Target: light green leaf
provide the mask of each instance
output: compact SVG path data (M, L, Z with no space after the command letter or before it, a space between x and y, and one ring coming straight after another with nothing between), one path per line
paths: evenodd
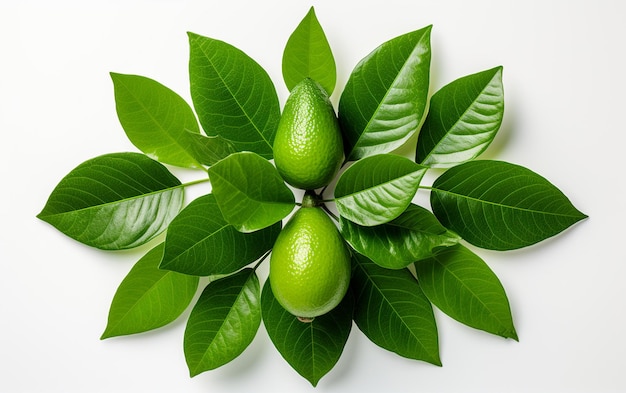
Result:
M372 227L360 226L340 216L340 231L345 240L358 252L367 257L380 266L391 269L400 269L408 266L414 262L432 256L438 249L456 244L460 240L459 236L448 230L439 223L432 213L417 205L411 204L399 217L385 224Z
M576 209L565 195L546 179L526 168L506 162L485 160L468 162L449 169L434 182L430 199L433 211L442 224L457 233L464 239L479 247L497 250L509 250L528 246L544 240L561 232L587 216Z
M192 275L207 276L229 274L238 270L256 260L271 249L281 229L281 222L277 222L269 227L250 233L239 232L225 221L215 199L214 195L210 194L196 199L183 209L180 213L169 225L165 242L165 250L160 267L166 269Z
M283 55L282 68L283 77L289 90L290 90L307 76L316 81L331 95L334 89L336 81L336 67L333 55L325 34L317 18L313 6L288 39Z
M192 377L206 371L217 368L229 362L239 356L251 343L257 332L261 322L260 287L258 279L253 269L245 269L233 275L214 281L207 285L191 312L184 335L184 353L190 373Z
M261 66L242 51L224 42L195 34L189 32L190 54L189 67L191 95L194 107L204 130L210 136L218 135L232 142L237 151L252 151L268 159L272 159L272 146L280 115L279 101L275 88L268 74Z
M190 150L192 155L197 158L200 163L208 166L212 165L225 158L236 151L233 145L227 140L219 136L208 137L200 134L193 133L189 133L188 136L191 140Z
M355 298L354 320L361 331L374 343L381 347L404 357L428 362L436 365L440 365L437 328L431 304L421 290L417 281L407 269L393 270L382 268L363 256L355 253L353 257L353 275L351 281L351 285Z
M215 198L226 221L242 232L252 232L269 226L281 220L291 212L295 205L295 198L293 193L286 185L273 165L268 161L255 153L247 152L233 154L211 167L209 173Z
M93 247L112 250L132 248L146 243L164 230L181 209L183 201L183 188L179 180L174 176L161 164L139 153L112 153L93 158L81 164L62 179L52 192L45 206L37 217L49 223L68 236L80 242Z
M282 307L274 297L269 280L264 285L261 298L263 322L269 336L276 348L293 369L306 379L314 386L335 366L341 355L351 330L353 302L352 296L349 292L337 307L325 314L314 318L312 322L302 322Z
M133 267L121 283L115 294L110 308L107 325L101 339L144 332L164 326L177 319L188 306L196 292L198 285L199 278L168 271L160 270L158 266L164 249L162 242L143 256Z
M498 278L482 259L460 244L441 251L432 257L415 263L416 272L421 288L432 303L449 316L465 325L507 338L517 339L517 334L514 327L508 300L503 287Z
M502 67L497 67L492 69L463 77L454 81L441 89L431 97L429 112L419 135L416 153L416 161L430 167L448 167L474 159L482 153L491 143L500 127L504 111L504 95L502 81Z
M334 191L336 205L340 215L360 225L371 226L382 224L390 221L399 216L407 207L415 195L421 180L427 168L419 165L404 157L388 154L382 154L365 158L353 164L340 177Z
M402 35L384 43L359 62L351 74L339 101L338 116L344 134L346 156L348 160L357 160L370 155L391 152L408 140L418 129L424 115L428 98L431 50L430 45L430 34L432 26Z

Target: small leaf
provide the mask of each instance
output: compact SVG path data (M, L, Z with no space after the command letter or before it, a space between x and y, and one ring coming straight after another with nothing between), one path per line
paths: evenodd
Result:
M121 283L115 294L110 308L107 325L101 339L144 332L164 326L177 319L188 306L196 292L198 285L199 278L168 271L160 270L158 266L164 249L162 242L146 254L136 263Z
M503 287L496 276L482 259L460 244L441 251L431 258L415 263L417 276L422 289L431 302L449 316L465 325L507 338L518 339L513 323L509 303Z
M81 164L64 177L52 192L44 208L37 217L49 223L68 236L78 241L93 247L112 250L132 248L146 243L164 230L181 209L183 201L183 189L180 181L161 164L139 153L112 153L93 158Z
M211 167L209 173L215 198L226 221L242 232L250 232L267 227L281 220L291 212L295 205L295 198L291 190L287 187L274 166L268 161L255 153L247 152L233 154Z
M417 205L411 204L399 217L388 223L372 227L366 227L358 225L340 216L340 231L345 240L358 252L367 257L380 266L391 269L400 269L408 266L414 262L431 256L440 248L454 245L460 240L459 236L449 231L439 223L432 213Z
M342 174L338 181L334 192L336 205L340 215L358 224L365 226L379 225L390 221L399 216L407 207L415 195L426 168L419 165L404 157L388 154L383 154L368 157L353 164Z
M433 211L442 224L457 233L464 239L479 247L496 250L509 250L525 247L546 239L559 233L587 216L577 210L563 193L544 178L524 167L504 162L503 161L472 161L449 169L434 182L430 198Z
M225 221L215 199L214 195L210 194L196 199L183 209L180 213L169 225L165 242L165 249L160 268L192 275L205 276L220 275L233 273L259 258L266 252L271 249L280 231L281 223L277 222L271 226L252 233L241 233Z
M183 167L200 168L201 164L194 153L194 142L189 134L199 134L198 122L190 106L178 95L170 89L151 79L142 76L111 73L111 77L113 81L117 114L120 122L128 138L136 147L149 156L164 163Z
M190 47L190 56L189 65L191 96L197 114L204 131L211 136L218 135L230 141L238 151L252 151L268 159L272 159L272 146L280 115L279 101L275 88L268 74L261 66L242 51L224 42L188 32Z
M436 365L440 365L437 328L431 304L421 290L417 281L407 269L393 270L382 268L360 254L353 254L353 275L351 281L351 285L355 298L354 320L359 328L372 342L381 347L404 357L428 362Z
M245 269L233 275L214 281L207 285L191 312L184 335L184 353L190 373L192 377L205 371L217 368L229 362L239 356L251 343L257 332L261 322L260 288L258 279L253 269Z
M431 50L430 45L430 34L432 26L428 27L399 36L381 45L357 64L350 77L340 98L338 113L339 120L344 132L344 144L347 159L354 161L370 155L391 152L408 140L418 129L424 115L428 99Z
M269 280L267 280L262 291L261 300L264 325L270 338L277 349L294 370L309 381L315 387L320 379L330 371L338 361L346 343L351 330L353 302L352 296L349 292L337 307L325 314L314 318L312 322L302 322L282 307L275 298L272 292Z
M283 55L282 68L283 77L288 88L290 90L302 80L307 77L317 81L330 96L334 89L336 81L336 67L333 55L325 34L315 14L314 7L312 7L288 39Z
M420 132L416 152L416 161L430 167L449 167L476 158L487 148L494 138L501 125L504 111L504 95L502 81L502 67L497 67L492 69L458 79L444 87L432 96L430 103L429 112Z

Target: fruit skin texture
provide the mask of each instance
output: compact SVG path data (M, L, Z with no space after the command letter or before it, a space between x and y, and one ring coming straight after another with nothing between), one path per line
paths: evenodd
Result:
M293 88L284 108L275 137L273 145L274 161L279 172L285 181L294 187L307 190L316 189L328 185L337 173L344 159L343 141L338 121L333 107L325 90L316 82L310 78L306 78Z
M272 291L280 304L294 316L310 319L328 312L340 303L348 289L351 274L350 253L337 228L326 213L319 207L303 207L296 212L282 230L277 239L271 253L269 278Z

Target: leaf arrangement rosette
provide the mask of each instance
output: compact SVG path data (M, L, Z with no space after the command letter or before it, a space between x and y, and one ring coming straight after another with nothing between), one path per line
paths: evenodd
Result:
M295 370L314 385L337 363L354 323L375 344L401 356L440 365L437 328L432 305L462 324L507 338L518 339L505 291L495 274L472 249L509 250L527 247L557 234L586 217L549 181L527 168L501 161L476 159L489 146L501 126L504 110L502 66L458 78L428 97L431 53L430 26L385 41L355 66L340 96L337 113L343 139L345 163L331 195L326 187L316 193L351 251L350 289L337 307L305 324L281 307L268 284L261 284L256 268L267 258L282 229L282 221L301 204L273 164L273 142L281 115L277 92L266 71L242 51L222 41L190 33L189 75L193 108L171 89L147 77L112 73L118 119L131 142L142 152L109 153L81 163L58 183L38 217L79 242L104 250L130 249L148 243L154 245L131 269L113 298L103 338L133 334L159 328L177 319L191 304L198 290L202 290L190 313L184 334L184 352L191 376L220 367L240 355L252 341L262 322L277 350ZM290 90L306 77L315 80L330 96L336 84L336 65L327 39L312 7L288 39L283 55L283 80ZM210 181L211 192L184 204L186 188ZM201 174L197 180L182 184L167 166L187 168ZM444 168L430 187L419 183L430 168ZM430 193L430 210L413 202L418 190ZM408 143L414 144L414 158L393 153ZM338 216L327 207L334 203Z

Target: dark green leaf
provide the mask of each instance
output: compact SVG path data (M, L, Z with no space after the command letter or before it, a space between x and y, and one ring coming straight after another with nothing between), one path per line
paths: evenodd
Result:
M334 89L336 81L336 67L333 55L325 34L315 14L314 7L312 7L291 35L287 43L283 54L282 65L283 77L289 91L303 79L308 77L316 81L331 95Z
M388 154L382 154L368 157L353 164L342 174L338 181L334 192L336 205L340 215L360 225L367 226L379 225L390 221L399 216L407 207L415 195L426 168L404 157Z
M253 269L245 269L235 274L208 284L191 312L184 335L184 352L189 370L192 377L205 371L217 368L229 362L239 356L251 343L257 332L261 322L260 287L258 279Z
M267 227L281 220L291 212L295 205L295 198L292 192L286 185L273 165L268 161L255 153L247 152L233 154L211 167L209 173L215 198L226 221L242 232L250 232Z
M409 139L417 130L425 113L428 96L431 51L430 46L431 25L422 29L402 35L384 43L358 63L353 71L340 98L338 114L340 123L344 132L346 156L348 160L356 160L370 155L391 152Z
M404 268L414 262L431 256L438 248L454 245L460 240L459 236L449 231L439 223L432 213L417 205L411 204L399 217L388 223L372 227L360 226L340 216L340 231L345 240L358 252L366 256L377 264L385 268L396 269Z
M507 338L518 339L513 323L509 303L503 287L497 277L482 259L463 246L458 245L441 251L431 258L415 263L417 276L422 289L431 302L449 316L460 322L472 327Z
M122 249L131 248L145 243L164 230L181 209L183 201L183 188L178 179L174 176L161 164L139 153L113 153L91 159L81 164L64 177L52 192L43 210L37 217L49 223L65 234L87 245L103 249Z
M164 249L163 244L159 244L145 255L136 263L117 289L110 308L107 325L101 339L117 336L133 334L143 332L164 326L178 318L190 303L197 290L199 278L169 271L160 270L158 266Z
M462 238L479 247L497 250L508 250L529 246L559 233L587 216L577 210L563 193L543 177L521 166L499 161L472 161L449 169L434 182L430 198L433 211L442 224L459 234Z
M165 250L161 264L161 268L192 275L205 276L228 274L233 273L259 258L266 252L271 249L280 231L281 222L277 222L271 226L252 233L243 233L238 231L224 220L214 196L210 194L198 198L191 202L169 225L165 242Z
M190 54L189 65L191 96L197 114L204 131L211 136L219 135L233 143L237 151L252 151L268 159L272 159L272 146L280 115L279 101L275 88L266 71L257 63L242 51L224 42L194 34L189 32Z
M497 67L492 69L458 79L444 87L432 96L430 103L429 112L420 132L416 152L416 161L431 167L447 167L474 159L484 151L492 141L500 127L504 111L504 95L502 81L502 67Z
M431 304L423 293L417 281L407 269L393 270L382 268L363 256L355 253L353 257L353 273L351 281L351 285L355 298L354 320L361 331L374 343L383 348L396 353L401 356L413 359L422 360L436 365L440 365L437 328Z
M269 336L277 349L294 370L309 381L313 386L317 386L318 381L332 369L339 359L351 331L353 302L352 296L349 292L337 307L326 314L314 318L312 322L302 322L282 307L275 298L272 292L269 280L264 285L261 301L263 316L263 321Z

